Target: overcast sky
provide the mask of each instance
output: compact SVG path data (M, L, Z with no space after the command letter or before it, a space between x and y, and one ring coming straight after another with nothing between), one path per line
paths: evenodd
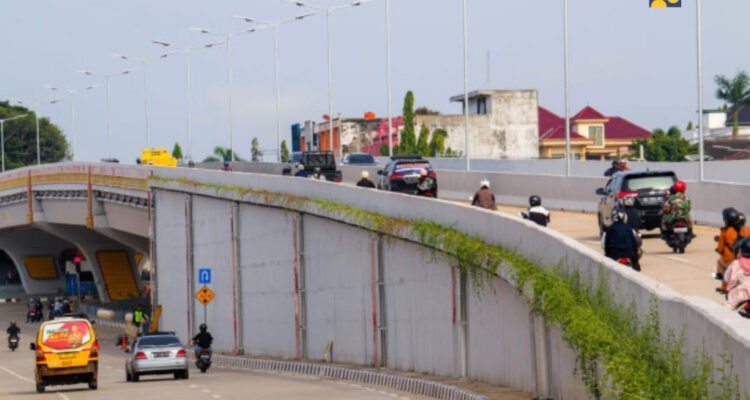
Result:
M191 25L235 33L248 27L231 16L240 14L270 20L289 18L306 11L282 0L124 0L30 0L22 1L0 0L0 60L0 99L14 98L36 103L56 97L42 85L78 88L100 81L74 72L83 69L109 74L139 65L112 58L114 52L141 57L155 57L164 51L149 41L159 39L190 46L217 40L188 30ZM646 0L570 0L570 66L572 112L588 104L609 115L621 115L649 129L676 124L684 128L697 109L694 1L685 0L681 9L649 9ZM538 89L540 104L559 114L563 114L562 45L562 0L470 0L470 88ZM459 107L447 99L462 92L462 0L391 0L392 15L394 115L399 113L407 89L415 91L416 103L448 113L459 113ZM384 0L376 1L333 14L334 110L344 116L362 116L367 110L386 115ZM282 97L282 138L289 138L290 124L327 114L325 16L319 15L279 29ZM272 34L267 31L234 38L235 146L242 157L249 157L251 137L259 137L261 147L274 148L275 128ZM712 0L703 2L705 107L719 106L714 97L713 75L750 69L750 47L746 26L750 0ZM203 159L215 145L229 145L225 48L220 47L193 52L193 158ZM177 141L186 146L185 79L184 57L178 55L149 65L152 144L171 147ZM142 76L138 73L111 81L113 156L132 163L145 145ZM78 96L78 160L95 160L106 156L105 92L102 87ZM65 104L45 105L41 112L70 133L70 110ZM343 3L335 0L316 0L325 6ZM491 54L490 79L487 75L487 51Z

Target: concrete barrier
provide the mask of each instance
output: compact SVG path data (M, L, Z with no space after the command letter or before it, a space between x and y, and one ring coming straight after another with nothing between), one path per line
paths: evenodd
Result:
M294 358L321 358L327 344L333 341L333 360L363 364L381 363L385 366L435 374L460 375L560 399L586 398L584 391L575 375L575 353L563 342L558 329L547 329L534 318L526 301L509 282L499 277L481 297L461 296L463 287L472 285L455 276L451 258L439 255L405 237L387 238L358 226L341 214L277 200L275 193L331 200L373 212L409 220L431 220L516 251L543 265L561 265L595 279L603 275L611 286L613 296L625 303L634 301L640 314L645 316L653 298L659 308L663 329L685 333L685 346L696 351L702 348L713 360L720 360L723 354L735 354L734 371L740 376L750 375L750 364L745 356L750 348L750 338L745 321L721 306L700 298L684 297L650 279L626 269L577 242L517 218L450 203L297 178L250 174L224 174L208 171L157 168L156 175L172 181L155 180L156 218L157 291L160 303L165 305L164 326L187 338L202 317L201 306L193 301L197 268L208 265L226 276L215 289L220 296L234 299L219 308L224 315L209 311L207 321L227 332L217 339L217 347L231 351L253 346L252 354ZM596 179L541 177L549 199L557 193L572 204L585 200L584 188L592 193ZM528 189L515 174L495 174L493 184L516 194ZM445 174L445 180L466 178L454 184L461 189L479 175ZM222 189L225 185L264 191L262 196ZM205 187L181 183L177 179L209 183ZM740 381L741 390L748 392L750 382ZM205 230L206 235L197 235L190 229ZM254 287L239 283L257 281ZM257 322L233 325L240 320ZM174 243L193 243L184 248Z

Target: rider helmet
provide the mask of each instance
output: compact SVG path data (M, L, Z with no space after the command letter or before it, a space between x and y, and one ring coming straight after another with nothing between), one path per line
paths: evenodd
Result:
M482 179L480 182L480 188L485 188L485 187L489 189L490 188L490 184L489 180L485 179Z
M199 328L200 332L205 333L207 330L207 325L204 323L199 326Z
M532 207L541 206L542 202L542 200L540 196L536 195L533 195L529 197L529 205Z
M428 175L428 171L425 169L421 169L419 174L421 178L422 177L426 177Z
M368 179L369 177L369 172L367 170L363 170L361 173L361 177L364 179Z
M722 215L725 226L736 226L741 219L740 214L736 209L732 207L728 207L722 211Z
M686 183L683 181L680 180L674 183L673 189L675 193L684 193L686 190Z
M739 250L740 255L744 258L750 258L750 238L745 238L740 242L739 247L740 252Z

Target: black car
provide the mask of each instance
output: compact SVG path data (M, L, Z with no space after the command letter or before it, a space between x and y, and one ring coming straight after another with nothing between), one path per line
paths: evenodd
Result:
M636 226L640 229L649 230L661 227L661 211L669 193L669 190L677 180L675 172L663 170L657 171L645 170L647 171L632 171L616 173L604 187L596 190L596 194L601 196L598 206L598 223L601 234L611 223L611 213L614 208L627 202L634 210L630 213L640 218L638 225L630 221L631 225Z
M418 156L394 156L384 169L378 171L379 176L377 185L378 189L411 194L418 194L417 185L419 181L421 171L426 170L429 176L434 182L434 189L432 193L432 197L437 197L438 190L437 175L428 160L426 160Z
M377 166L377 161L371 154L367 153L351 153L346 155L342 163L344 165L370 166Z
M311 176L312 176L316 168L320 169L321 173L326 179L327 181L338 182L342 182L342 172L337 169L336 162L332 152L327 151L325 152L306 152L302 153L299 163L303 165L306 172Z

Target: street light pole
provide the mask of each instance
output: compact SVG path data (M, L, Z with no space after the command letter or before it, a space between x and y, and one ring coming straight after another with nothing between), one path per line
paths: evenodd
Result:
M107 148L108 158L112 160L111 135L111 124L110 97L110 79L114 77L123 76L131 73L134 70L126 70L121 72L112 74L100 74L88 71L78 71L86 75L97 77L105 79L106 101L106 122L107 144Z
M469 83L468 72L468 0L463 0L463 28L464 62L464 114L465 136L465 167L466 171L470 171L470 146L469 123L469 104L468 87Z
M393 157L392 128L392 87L391 64L391 48L390 25L390 0L385 0L385 14L386 36L386 64L387 86L387 101L388 123L388 129L387 127L388 137L389 157Z
M132 57L122 54L113 54L113 56L124 60L132 60L140 63L142 67L143 77L144 106L145 129L146 139L146 147L151 148L150 135L150 126L148 94L148 64L154 60L143 58ZM166 54L159 57L162 58L169 56L169 54Z
M698 122L699 144L699 181L704 181L704 160L705 156L704 141L703 107L703 87L702 82L703 76L702 53L702 37L701 0L696 0L696 21L697 43L697 64L698 108Z
M5 158L4 135L4 126L5 122L6 122L22 118L26 116L26 114L22 114L24 115L20 115L4 119L0 119L0 150L2 162L1 161L2 167L2 172L5 172Z
M252 33L260 29L269 28L273 30L274 50L275 87L276 97L276 146L277 162L281 162L281 115L281 101L280 78L280 69L278 35L278 29L280 25L304 19L304 18L318 14L314 13L303 14L291 19L273 22L263 21L251 17L239 16L235 16L235 18L241 19L247 22L252 23L256 22L262 24L258 27L250 29L243 33Z
M187 157L188 161L192 161L192 146L191 97L191 68L190 55L193 50L204 48L210 48L225 43L210 43L194 47L181 47L169 42L158 40L152 40L152 43L165 47L179 50L183 52L185 56L186 82L186 103L187 139ZM172 53L161 55L161 58L165 58L174 54Z
M53 86L45 86L45 88L53 91L64 92L68 94L70 102L71 122L72 148L71 157L73 161L75 161L77 137L76 118L76 113L75 100L76 90L68 90ZM91 85L84 88L84 90L92 90L100 85Z
M332 91L333 87L332 64L332 16L333 12L341 9L359 6L371 0L355 0L348 4L331 7L325 7L309 4L304 1L290 0L291 2L300 7L304 7L323 12L325 12L327 21L327 47L328 69L328 88L329 122L329 137L331 149L335 158L333 131L333 125L335 120L333 110L333 95ZM339 144L338 148L339 156L343 158L343 145L341 139L341 125L339 128Z
M568 47L568 0L563 0L564 36L564 96L565 118L565 141L566 145L565 152L565 166L566 176L571 176L571 165L572 161L571 146L570 118L569 95L569 70Z

